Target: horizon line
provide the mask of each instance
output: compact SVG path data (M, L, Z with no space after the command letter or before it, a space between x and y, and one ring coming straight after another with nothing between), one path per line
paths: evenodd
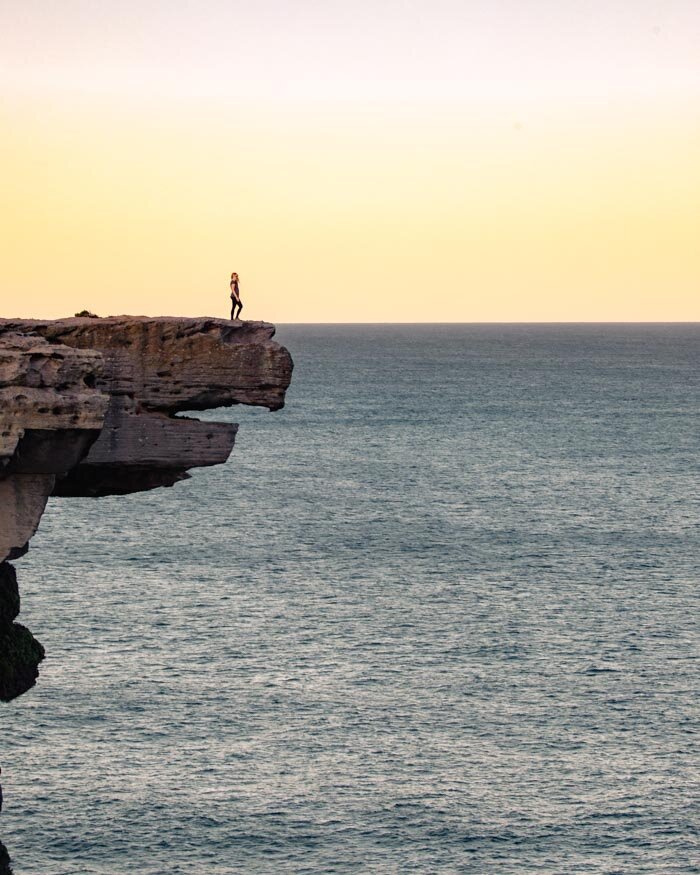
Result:
M397 325L416 326L431 325L435 326L498 325L549 325L553 326L576 325L681 325L696 326L700 325L700 319L680 320L509 320L432 320L428 321L408 320L358 321L274 321L263 318L236 320L243 323L250 322L266 322L273 325L297 326L393 326ZM196 315L171 313L154 315L131 313L116 313L91 318L104 319L126 317L124 318L215 319L225 321L234 321L225 316L201 314ZM77 314L57 317L27 316L14 315L10 316L0 315L0 321L59 321L76 318Z
M291 326L312 325L326 326L335 325L360 326L404 325L433 325L437 326L460 325L550 325L554 326L569 325L677 325L700 326L700 320L501 320L497 321L481 320L473 321L390 321L342 322L338 321L292 322L275 322L270 324Z

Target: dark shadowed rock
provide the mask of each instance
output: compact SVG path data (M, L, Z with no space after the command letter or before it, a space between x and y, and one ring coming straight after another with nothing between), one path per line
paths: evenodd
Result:
M0 563L0 701L10 701L28 690L35 684L38 676L38 667L44 656L44 648L23 625L13 622L20 611L20 599L14 567L8 563Z
M229 423L204 423L195 419L174 416L183 411L244 404L280 409L291 378L292 364L288 351L273 341L274 327L263 322L237 322L208 318L181 318L111 317L103 319L76 318L54 321L20 320L0 320L0 346L4 336L33 332L52 344L100 355L101 365L93 386L110 399L101 433L78 468L74 466L55 485L55 494L65 496L118 494L169 485L184 479L188 468L220 464L227 459L234 444L237 426Z
M275 327L261 322L238 322L209 318L155 318L122 316L105 318L81 317L59 320L0 320L0 562L22 556L39 523L49 497L118 495L172 485L187 478L189 469L223 463L232 451L238 425L206 422L175 415L185 411L240 404L267 406L271 411L282 407L293 369L288 350L273 341ZM44 650L27 629L14 621L20 606L13 568L5 563L0 578L0 698L11 699L34 684Z
M11 867L11 860L8 852L5 846L0 841L0 875L13 875L13 871Z

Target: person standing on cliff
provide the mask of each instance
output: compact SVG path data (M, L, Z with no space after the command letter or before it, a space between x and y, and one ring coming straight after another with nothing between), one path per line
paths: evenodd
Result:
M240 297L239 286L239 280L237 272L232 272L230 283L232 305L231 314L231 320L233 320L240 317L240 313L243 307L243 305ZM238 307L238 312L236 315L236 310Z

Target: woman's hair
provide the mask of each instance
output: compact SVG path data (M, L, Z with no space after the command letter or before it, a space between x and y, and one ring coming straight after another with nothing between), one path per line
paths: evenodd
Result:
M238 278L238 274L236 272L232 272L231 277L231 279Z

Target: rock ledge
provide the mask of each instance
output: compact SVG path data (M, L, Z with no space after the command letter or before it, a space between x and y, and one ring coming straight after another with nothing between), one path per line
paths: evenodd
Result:
M79 317L54 321L9 319L0 320L0 563L20 557L37 528L49 497L124 494L173 484L188 477L188 469L224 463L234 446L237 424L204 422L175 414L237 404L259 405L274 410L282 408L294 365L287 350L274 341L275 326L261 322L239 322L213 318L143 317L120 316L101 319ZM0 700L12 698L33 684L44 648L0 606ZM6 563L0 566L0 587L10 600L15 571Z

